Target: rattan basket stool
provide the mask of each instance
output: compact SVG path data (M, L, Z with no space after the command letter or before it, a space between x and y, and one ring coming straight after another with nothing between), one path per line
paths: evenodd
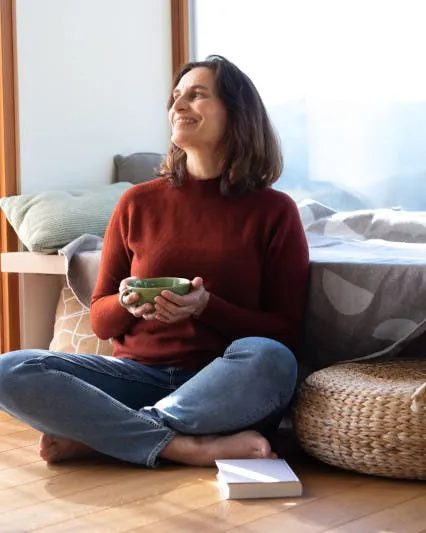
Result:
M300 387L296 396L293 413L295 434L302 448L311 455L331 465L368 474L390 477L412 479L426 479L426 359L410 361L344 363L320 370L307 377Z

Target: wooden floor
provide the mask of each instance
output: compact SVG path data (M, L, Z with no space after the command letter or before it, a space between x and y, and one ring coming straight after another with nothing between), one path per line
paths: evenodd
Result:
M48 466L38 458L38 434L0 412L0 533L20 533L32 531L51 533L81 532L102 533L114 532L201 533L224 531L239 533L312 533L322 532L345 533L426 533L426 483L391 480L360 475L327 466L313 460L293 447L287 449L286 457L304 484L304 496L300 498L242 501L220 501L214 479L217 469L170 466L155 470L149 470L105 459L75 462L56 466Z

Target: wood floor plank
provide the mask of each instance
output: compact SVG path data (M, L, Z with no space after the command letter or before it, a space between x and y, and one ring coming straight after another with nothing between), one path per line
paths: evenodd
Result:
M215 482L216 469L169 466L151 470L104 458L53 465L47 465L38 458L38 433L4 415L0 416L0 533L122 533L126 532L185 533L213 532L258 533L426 533L426 483L381 478L354 473L326 465L294 449L294 455L284 455L301 479L305 492L301 498L234 501L221 501Z
M10 418L2 419L0 422L0 436L8 435L12 433L24 431L28 431L28 427L24 425L20 422L9 417Z
M173 490L183 482L190 480L194 475L189 468L176 467L157 471L140 468L136 475L110 485L104 485L88 490L75 493L62 498L55 498L19 509L0 515L0 532L4 528L9 528L15 523L19 523L32 531L54 524L71 520L78 517L93 513L96 510L120 506L155 495L159 497L164 493Z
M134 476L139 475L137 467L127 468L121 466L101 463L97 464L84 463L79 465L79 469L71 471L68 470L64 471L61 465L54 467L46 466L47 469L54 468L57 476L47 479L43 479L11 487L0 492L0 514L18 509L56 498L65 498L73 494L101 486L112 485L125 479L129 480Z
M234 525L273 513L277 513L281 511L282 500L272 500L251 502L250 513L237 502L221 502L219 496L215 482L216 469L201 469L197 470L182 468L189 471L190 484L185 487L181 486L158 496L145 497L143 500L138 498L127 505L98 510L86 514L84 518L79 518L36 530L50 533L62 531L111 531L118 532L140 527L145 525L149 528L163 517L182 515L193 509L203 508L214 502L219 510L219 514L224 517L222 510L225 503L228 509L230 504L237 510L232 517L232 521L227 525L223 519L220 525L221 530L228 529ZM322 464L326 472L331 472L330 481L326 486L316 481L318 474L312 476L309 472L309 465L306 469L307 474L311 475L313 491L322 486L323 494L332 494L341 491L342 487L355 487L366 483L370 479L348 472L342 472ZM216 511L206 510L206 518L213 514L216 523ZM310 501L314 496L305 496L305 501ZM160 470L156 470L153 476L157 476ZM180 501L179 505L175 505L175 500ZM297 499L297 504L301 503L301 499ZM298 470L303 472L303 466ZM175 517L171 522L175 524ZM158 477L154 477L154 483Z
M21 431L15 432L10 434L4 435L0 437L0 452L6 451L19 448L25 446L38 443L40 437L39 433L32 429L24 429Z
M133 500L129 503L117 506L117 505L88 514L83 517L36 530L41 533L66 533L71 531L110 532L118 533L129 530L142 524L154 525L162 517L173 517L186 512L190 510L210 505L213 499L218 499L216 486L213 481L214 475L210 469L203 469L199 474L197 470L186 469L187 482L171 485L155 484L155 487L164 487L159 494L149 494L143 491L135 491L132 496ZM178 479L182 479L181 472ZM156 475L154 479L159 479Z
M254 522L247 527L231 530L240 533L252 533L262 531L268 531L268 533L281 533L283 525L293 533L318 533L340 525L369 515L375 512L384 511L409 499L425 493L425 488L419 483L371 478L372 482L349 490L344 490L337 494L327 497L321 497L303 506L303 508L295 507L289 509L281 516L268 517ZM359 529L358 533L364 533L364 529Z
M10 420L13 418L10 415L5 412L0 410L0 423L3 420Z
M351 522L340 527L327 530L327 533L375 533L379 531L397 533L422 533L425 531L426 519L426 495L422 495L386 509Z
M186 514L193 511L198 512L202 509L211 506L212 501L217 503L219 507L230 504L220 500L215 481L215 469L201 469L200 473L194 472L190 481L158 495L152 495L143 499L137 499L129 504L98 511L88 514L83 518L75 519L66 523L59 523L51 527L36 530L45 533L55 533L72 531L111 532L117 533L132 530L141 526L156 527L159 521L167 517L171 518L173 524L177 516ZM252 516L263 516L275 511L276 503L269 499L269 506L264 502L253 502Z
M386 480L376 480L372 483L365 483L348 490L343 490L333 495L324 496L319 493L309 501L309 497L273 501L273 503L260 501L260 505L271 505L273 510L263 517L257 517L253 514L254 502L227 502L223 505L217 504L170 519L160 521L155 524L156 533L172 532L177 533L194 533L206 527L212 531L229 531L241 533L256 533L266 531L270 533L281 533L285 530L294 533L319 533L329 528L392 506L425 492L423 485L403 482L390 483ZM144 526L132 529L132 533L147 532L150 528ZM304 482L309 495L309 480ZM359 528L358 532L365 531Z
M21 466L28 464L42 461L39 455L39 447L37 443L32 445L0 452L0 471L6 469Z
M63 475L68 472L79 470L84 467L80 464L69 464L58 467L53 466L47 467L43 461L37 462L17 467L0 470L0 491L6 489L15 487L35 481L48 480L59 475Z

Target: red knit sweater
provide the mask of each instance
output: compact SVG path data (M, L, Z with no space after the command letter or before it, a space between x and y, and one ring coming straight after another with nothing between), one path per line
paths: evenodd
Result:
M134 359L148 365L167 365L185 368L201 368L216 357L235 339L250 336L264 336L279 340L295 351L298 345L306 296L308 269L308 248L296 205L288 195L269 188L239 197L223 197L219 191L219 179L197 180L188 177L180 188L174 188L164 179L158 179L132 187L123 194L114 211L105 235L99 274L91 304L91 321L94 332L102 339L113 338L115 356ZM118 303L119 281L131 275L142 277L178 276L191 279L200 275L211 295L207 307L200 316L171 324L134 317Z

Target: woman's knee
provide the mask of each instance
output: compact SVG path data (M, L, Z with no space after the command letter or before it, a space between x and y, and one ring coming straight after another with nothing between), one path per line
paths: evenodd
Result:
M292 351L285 345L275 340L263 337L247 337L236 340L229 346L224 355L225 357L236 358L244 358L255 366L260 375L268 375L272 381L274 377L281 381L284 379L288 382L292 382L296 383L297 377L297 361Z
M24 380L25 380L25 370L28 365L26 364L40 360L41 350L19 350L6 353L0 356L0 397L7 391L16 390L17 384Z

